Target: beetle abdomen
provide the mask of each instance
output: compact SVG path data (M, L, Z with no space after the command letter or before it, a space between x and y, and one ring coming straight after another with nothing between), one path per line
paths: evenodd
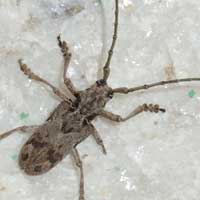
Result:
M57 126L53 122L46 125L46 126L41 129L40 128L35 131L35 132L28 140L24 145L21 150L19 158L19 162L20 168L22 168L27 174L32 175L39 175L44 173L48 171L52 168L58 163L67 155L68 155L72 148L74 143L74 138L70 135L63 134L58 127L54 128Z

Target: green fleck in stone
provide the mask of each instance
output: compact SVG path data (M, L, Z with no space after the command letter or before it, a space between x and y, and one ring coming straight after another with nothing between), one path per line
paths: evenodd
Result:
M192 98L193 97L195 96L195 91L194 90L190 90L188 93L188 96Z
M20 115L20 119L22 120L28 118L29 114L24 112L23 111Z
M15 154L10 157L14 160L16 160L17 159L17 155Z

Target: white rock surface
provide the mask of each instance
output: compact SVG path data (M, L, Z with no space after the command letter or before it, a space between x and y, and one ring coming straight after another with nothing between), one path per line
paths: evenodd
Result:
M99 118L94 121L95 126L101 134L108 151L108 155L104 156L91 137L78 146L83 158L86 184L86 200L198 200L200 195L200 97L200 83L186 83L165 87L155 88L148 91L125 95L118 95L107 105L107 109L116 113L125 115L137 106L143 103L158 103L168 111L164 114L157 114L145 113L122 124L117 124ZM57 86L63 87L61 79L63 59L57 46L56 36L61 33L63 39L69 42L70 48L73 55L69 70L69 74L77 88L84 89L96 80L96 75L101 56L101 49L103 45L101 5L98 0L41 0L37 1L29 0L9 0L0 2L0 128L2 132L23 124L39 124L43 122L51 111L59 102L47 87L29 80L21 72L16 60L22 57L34 72L47 79ZM120 0L120 16L119 35L111 66L111 75L108 83L113 87L124 86L134 86L172 78L195 77L200 77L200 1L194 0ZM17 156L20 149L29 136L17 133L7 139L0 142L0 200L78 200L78 173L69 157L48 173L37 177L29 177L20 170L17 163ZM111 37L113 28L114 1L103 0L103 5L106 18L106 27L107 47L110 46ZM26 119L19 119L22 112L30 114ZM194 90L194 97L189 97L188 92Z

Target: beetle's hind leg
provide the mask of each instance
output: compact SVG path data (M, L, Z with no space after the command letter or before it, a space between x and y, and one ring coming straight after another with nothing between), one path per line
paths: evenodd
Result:
M69 52L69 48L66 41L61 41L61 38L59 34L57 38L58 42L58 45L61 49L62 55L63 53L64 61L64 66L63 77L64 83L69 90L74 96L77 92L70 78L67 77L67 73L69 65L71 58L71 53Z
M76 165L80 170L80 179L79 194L79 200L85 200L84 195L84 179L83 166L78 150L75 148L73 148L72 151L72 153L71 153Z
M38 128L40 127L35 125L31 126L21 126L6 132L0 135L0 140L4 139L9 136L15 132L19 131L28 133L32 133Z

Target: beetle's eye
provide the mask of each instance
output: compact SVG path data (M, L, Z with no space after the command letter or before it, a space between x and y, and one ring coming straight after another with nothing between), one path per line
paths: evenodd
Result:
M106 84L106 81L103 79L98 80L96 82L97 86L102 86Z
M109 92L108 95L108 96L111 100L113 97L113 92Z

